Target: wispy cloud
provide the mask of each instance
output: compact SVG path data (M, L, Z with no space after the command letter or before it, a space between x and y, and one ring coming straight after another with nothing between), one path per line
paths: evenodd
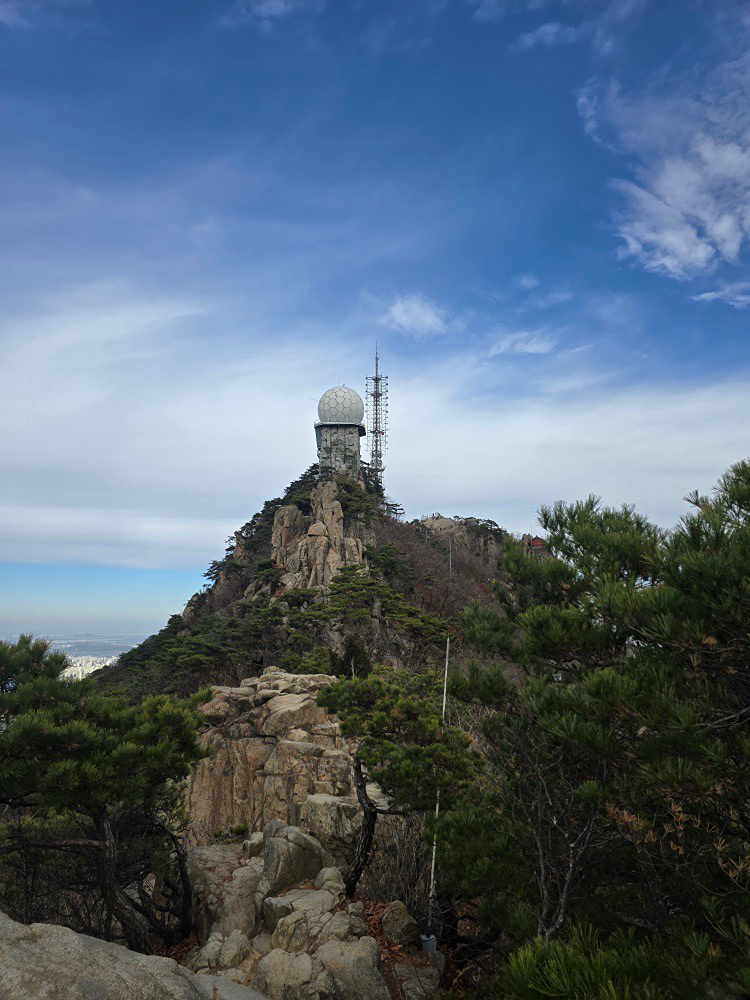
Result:
M529 272L518 275L514 280L514 284L520 289L526 291L532 290L538 287L540 283L540 281L536 274Z
M596 140L629 157L634 164L632 177L615 179L611 184L620 197L622 206L613 219L621 241L620 256L634 261L645 269L681 281L711 272L724 263L737 263L750 234L750 58L746 54L705 72L694 66L690 76L662 85L659 92L627 95L615 84L592 80L578 96L578 107L585 130Z
M737 309L750 308L750 281L745 281L730 283L723 283L713 290L691 296L692 301L705 302L723 302Z
M490 517L511 531L524 531L533 526L538 505L560 499L572 501L596 492L612 505L631 502L657 522L669 528L687 508L681 498L694 488L707 492L725 468L748 453L747 423L737 416L748 415L749 379L692 385L667 382L636 386L602 385L584 377L567 379L566 392L504 399L501 393L487 397L482 408L472 396L462 404L453 374L426 372L420 379L401 386L398 394L392 392L393 427L429 426L430 430L419 449L408 435L393 434L388 459L388 490L405 505L410 516L439 509L442 513ZM444 456L453 456L446 467Z
M542 311L551 309L570 301L573 297L572 293L563 289L553 289L549 291L541 290L530 295L524 304L522 304L517 311L520 313L532 310L538 310Z
M411 293L395 298L380 318L380 323L394 330L421 338L447 333L453 325L449 319L448 311L419 293Z
M575 26L557 22L548 22L531 31L523 34L509 47L511 51L523 52L536 47L551 48L559 45L572 43L590 32L587 24Z
M292 15L302 13L319 13L325 8L326 0L236 0L224 16L224 23L228 25L235 24L245 21L255 21L267 27L271 27L274 22Z
M473 19L480 22L499 20L510 14L522 12L534 12L548 7L553 0L465 0L472 11Z
M505 332L498 334L492 338L488 351L488 356L493 357L504 354L531 355L546 355L553 351L556 345L556 339L542 330L540 331L529 331Z
M351 354L357 348L337 345L335 377L329 361L334 352L316 327L294 330L300 341L279 333L271 344L263 331L264 320L246 329L246 342L240 343L219 333L229 319L216 302L166 299L132 286L83 288L24 319L4 322L4 389L0 403L0 479L5 485L0 511L0 559L158 567L201 565L222 549L224 538L250 516L269 491L275 492L314 459L314 399L338 377L352 383ZM210 353L190 339L191 325L200 314L202 326L214 330ZM273 414L274 434L268 432L268 415Z
M620 36L625 29L632 24L645 6L648 0L610 0L599 13L576 24L572 24L559 21L547 21L529 31L524 33L509 46L510 51L525 52L535 48L553 48L585 40L590 42L595 52L601 56L608 55L615 47ZM550 6L546 3L527 4L527 9L532 10ZM564 1L557 6L568 7ZM485 16L479 19L489 19Z
M0 27L24 29L59 26L64 23L66 15L75 9L79 9L89 6L91 0L0 0Z

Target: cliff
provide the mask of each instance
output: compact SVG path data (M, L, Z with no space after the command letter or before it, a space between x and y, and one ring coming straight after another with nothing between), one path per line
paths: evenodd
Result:
M368 524L357 517L345 519L335 481L320 482L311 493L312 514L307 518L296 505L285 505L276 512L271 537L271 558L273 565L283 571L278 582L280 590L327 587L342 566L366 566L365 549L375 543L374 532Z
M327 675L293 675L271 667L261 677L244 679L239 687L214 687L211 700L200 708L208 726L202 738L212 755L199 763L188 782L186 800L191 842L199 844L213 844L217 832L243 827L251 831L262 830L271 819L302 826L321 841L330 854L345 862L358 828L358 807L352 783L350 747L340 733L339 723L316 704L317 693L335 678Z

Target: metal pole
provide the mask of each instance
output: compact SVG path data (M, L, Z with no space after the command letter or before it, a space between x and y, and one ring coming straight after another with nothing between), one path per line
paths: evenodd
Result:
M436 856L437 840L437 830L435 830L433 839L431 863L429 901L428 908L428 930L432 934L433 912L435 889ZM447 699L447 685L449 661L449 651L450 637L446 638L446 647L443 690L442 707L442 723L445 724L446 707ZM435 821L437 822L439 816L440 796L440 788L438 787L436 796L435 815Z

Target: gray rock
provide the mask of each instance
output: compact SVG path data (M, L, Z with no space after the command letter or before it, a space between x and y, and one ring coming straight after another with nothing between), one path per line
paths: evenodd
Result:
M213 933L204 946L191 955L189 966L194 972L198 972L217 969L219 965L219 956L224 943L223 935L219 933Z
M322 915L330 919L321 922L313 930L311 945L315 950L329 941L348 941L360 935L353 933L352 922L348 913L339 912L332 915Z
M279 949L274 949L259 962L255 975L254 986L265 993L272 1000L343 1000L336 991L336 985L332 976L319 961L304 953L291 954ZM383 1000L391 1000L388 996Z
M39 924L21 925L0 913L0 996L11 1000L144 1000L265 1000L257 992L226 979L208 975L197 976L170 959L136 954L119 945L101 941L59 926Z
M293 909L306 911L312 913L322 913L330 911L337 902L336 896L326 889L300 889L288 895L291 899Z
M273 932L279 920L293 912L293 907L292 902L288 897L267 897L263 903L263 921L265 926L269 932Z
M226 939L223 943L218 956L218 967L224 969L235 968L239 966L250 953L252 946L249 938L241 930L234 930Z
M250 864L237 868L232 874L232 878L223 886L223 897L220 904L217 908L212 930L217 930L227 936L237 929L251 936L255 931L256 917L255 894L261 879L260 863Z
M342 862L348 861L353 852L361 823L361 815L356 797L352 795L336 795L321 792L308 795L302 804L300 812L300 822L310 833L324 844ZM331 786L347 790L348 783L340 779ZM343 755L346 761L347 777L351 768L349 755ZM325 761L321 761L318 770L323 772Z
M259 831L250 835L248 839L243 842L243 849L246 857L251 858L259 857L263 855L264 838L263 833Z
M367 937L351 942L329 941L317 949L315 956L332 976L341 1000L391 1000L390 992L386 984L381 970L377 945L373 938Z
M383 934L390 944L405 947L416 945L419 939L419 927L402 901L395 901L388 904L383 914L382 923Z
M312 954L321 946L329 941L351 941L368 933L363 920L358 919L358 914L341 911L334 913L317 911L313 909L295 909L292 913L279 920L272 936L272 945L290 952L306 951Z
M335 896L340 896L344 894L345 888L343 877L339 868L326 867L320 870L314 881L315 888L328 890Z
M279 920L272 935L272 946L288 952L301 952L311 950L309 946L309 928L307 914L302 911L295 911L285 916Z
M438 953L427 954L421 952L411 964L394 964L394 971L399 980L404 1000L431 1000L438 992L444 966L444 957ZM441 960L435 960L439 954Z
M265 840L264 846L263 873L256 890L256 905L260 906L263 899L300 883L314 879L322 868L332 866L332 859L316 839L302 832L299 828L282 824L278 821L271 821L264 832Z
M352 936L357 937L366 936L370 933L366 922L364 912L364 905L360 902L350 903L347 908L347 912L349 916Z
M279 920L297 910L307 911L311 913L320 913L328 911L335 905L337 898L330 891L323 889L317 890L297 889L278 897L267 897L263 904L263 916L265 925L269 931L273 931Z
M262 957L266 955L272 950L271 937L269 933L265 932L258 935L253 939L252 944L253 950Z

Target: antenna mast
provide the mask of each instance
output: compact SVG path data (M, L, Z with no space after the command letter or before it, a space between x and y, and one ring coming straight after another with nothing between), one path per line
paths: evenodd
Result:
M369 436L369 448L370 468L378 485L382 489L383 483L384 461L387 447L388 429L388 376L380 375L379 364L379 356L376 344L375 361L375 374L366 378L367 421Z

